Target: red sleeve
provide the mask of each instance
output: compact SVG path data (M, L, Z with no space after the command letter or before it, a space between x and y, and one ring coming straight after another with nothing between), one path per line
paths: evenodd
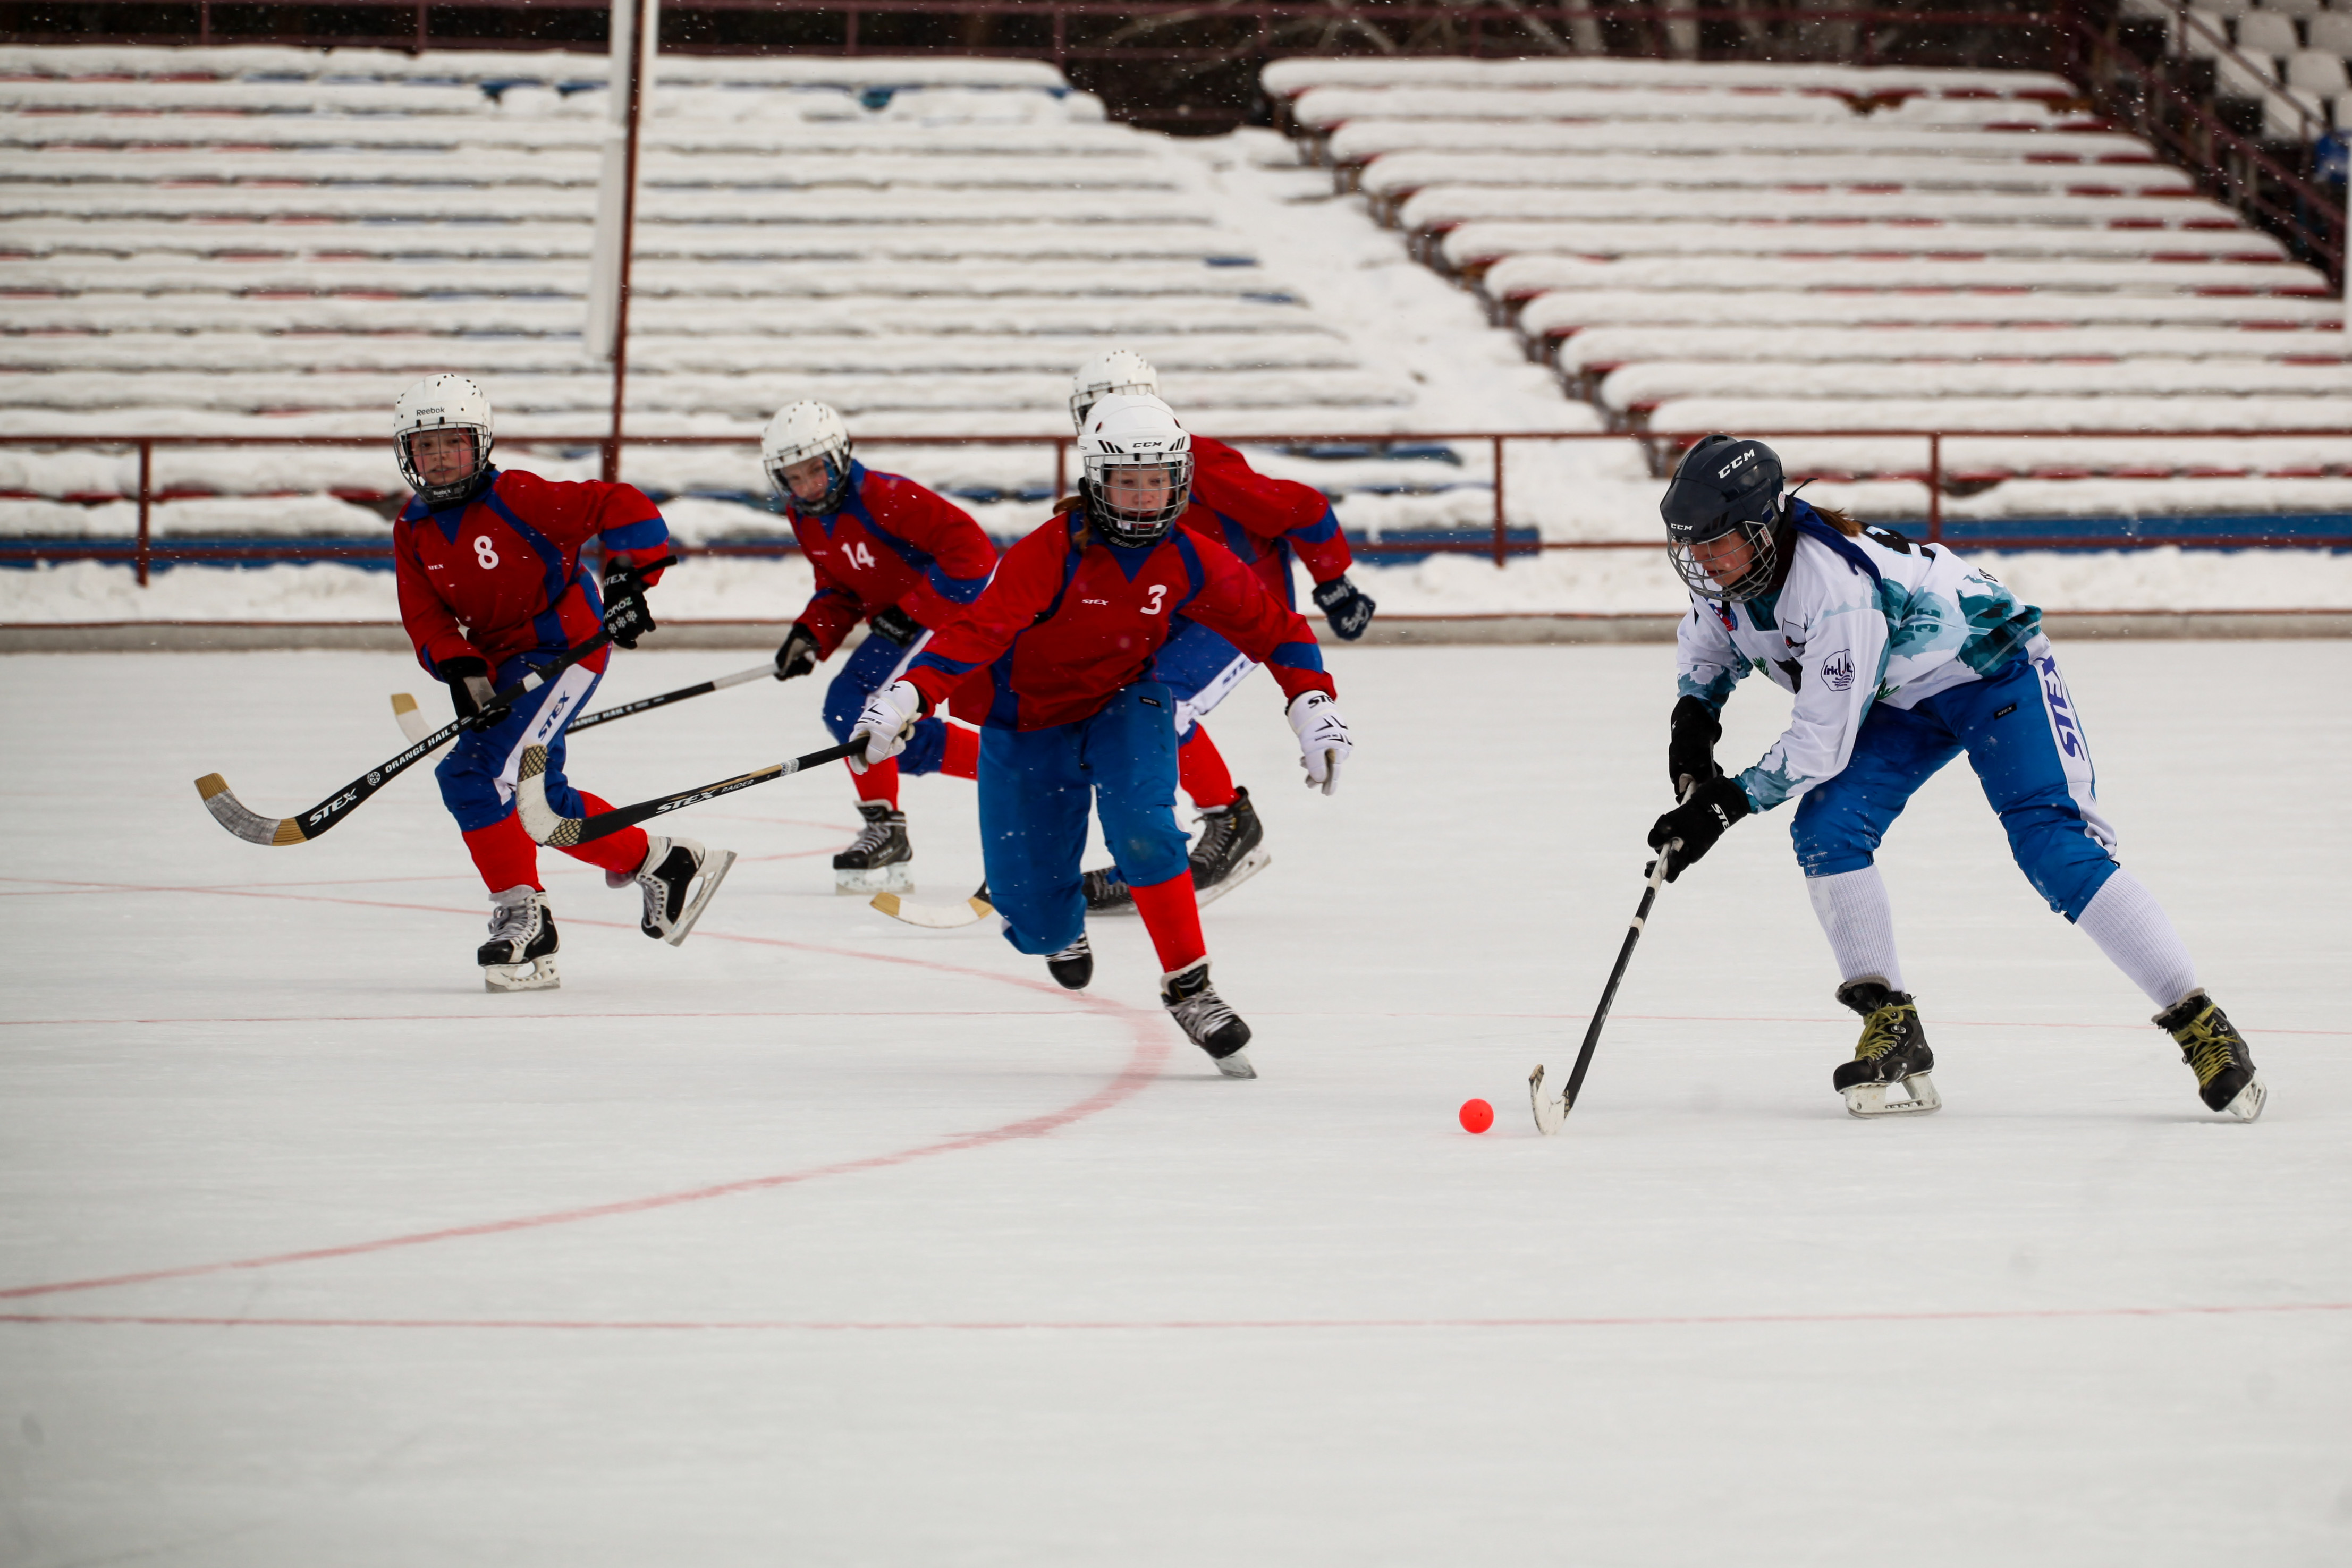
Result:
M888 526L905 528L900 536L931 556L934 562L920 580L898 601L898 606L925 626L937 627L961 617L982 596L999 563L997 547L967 512L923 486L905 480L893 487Z
M1307 566L1313 580L1319 584L1344 573L1352 563L1352 555L1327 497L1308 485L1259 475L1235 449L1223 443L1197 435L1192 442L1195 462L1193 497L1261 539L1284 538Z
M416 554L412 528L404 525L395 529L395 570L397 594L403 622L423 666L438 678L437 664L458 657L485 658L465 636L459 621L433 588Z
M608 560L619 559L641 566L670 554L667 526L652 501L632 485L597 481L552 482L521 471L503 471L498 484L499 496L558 547L578 546L593 537L599 539ZM656 571L646 578L648 585L658 582L663 572Z
M907 674L934 708L977 670L993 661L1050 606L1065 582L1071 545L1072 517L1068 512L1057 512L1052 520L1018 541L1004 554L987 590L954 620L939 628Z
M817 639L819 660L829 659L854 626L864 617L863 602L859 593L837 580L822 559L807 552L803 540L803 558L811 563L815 589L798 619ZM796 538L800 537L802 521L797 512L791 514Z
M1309 624L1297 612L1275 599L1255 574L1216 542L1190 535L1202 569L1203 585L1181 609L1181 614L1223 635L1251 658L1264 664L1283 690L1286 704L1308 690L1336 696L1336 686L1323 667L1318 645Z

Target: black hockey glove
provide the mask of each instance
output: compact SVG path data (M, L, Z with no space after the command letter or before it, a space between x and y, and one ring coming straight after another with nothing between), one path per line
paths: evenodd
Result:
M1720 775L1720 769L1714 758L1714 747L1722 732L1716 712L1697 696L1683 695L1671 713L1668 758L1669 784L1679 793L1686 779L1695 784L1702 784Z
M783 681L811 674L819 661L817 638L804 624L796 622L775 654L776 680Z
M876 612L868 621L872 631L901 647L908 646L922 634L923 628L912 616L897 605L889 605Z
M604 625L614 644L624 649L635 649L640 637L657 629L646 598L646 578L655 571L674 564L674 559L667 557L641 568L616 558L607 561L603 579L604 606Z
M1344 574L1318 585L1313 590L1312 598L1317 606L1325 612L1332 632L1342 640L1353 641L1361 637L1370 622L1377 607L1376 602L1358 590Z
M481 657L464 656L443 661L436 665L436 674L449 687L456 717L462 721L477 716L493 694L488 663Z
M1675 882L1684 869L1702 859L1732 824L1751 812L1746 796L1737 781L1719 775L1698 786L1689 800L1659 818L1647 836L1650 848L1663 852L1672 841L1679 840L1682 847L1669 857L1665 880Z

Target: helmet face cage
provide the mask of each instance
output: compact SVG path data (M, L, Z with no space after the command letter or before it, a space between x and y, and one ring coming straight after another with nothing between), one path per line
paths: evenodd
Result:
M1132 456L1089 453L1083 461L1087 486L1089 520L1112 543L1128 546L1152 544L1165 538L1189 506L1194 459L1187 452ZM1122 507L1115 502L1108 480L1116 474L1156 474L1164 476L1166 487L1163 501L1152 507Z
M470 497L489 465L489 451L494 440L488 427L452 421L428 424L397 434L394 440L397 463L404 479L429 507L440 508ZM425 482L411 448L418 434L451 429L468 431L473 440L473 462L463 476L448 483L432 484Z
M1669 542L1669 558L1686 586L1700 596L1726 603L1751 601L1768 590L1774 580L1779 560L1783 508L1776 506L1772 516L1763 520L1726 518L1718 528L1687 534L1677 533ZM1749 564L1728 583L1719 583L1697 562L1693 547L1736 536L1748 543L1750 552Z

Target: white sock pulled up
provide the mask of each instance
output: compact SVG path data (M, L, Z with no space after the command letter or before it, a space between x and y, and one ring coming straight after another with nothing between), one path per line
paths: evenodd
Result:
M2075 922L2159 1009L2171 1007L2197 987L2193 961L2165 912L2150 892L2126 871L2118 870L2106 880Z
M1843 983L1871 976L1882 979L1891 991L1905 991L1892 925L1891 904L1878 869L1873 864L1854 871L1807 878L1807 887L1811 904L1838 961Z

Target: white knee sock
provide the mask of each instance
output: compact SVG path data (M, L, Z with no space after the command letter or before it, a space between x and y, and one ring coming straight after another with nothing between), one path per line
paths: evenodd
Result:
M2118 870L2104 883L2075 922L2101 949L2159 1009L2169 1008L2197 987L2193 962L2165 912L2150 892L2127 872Z
M1890 902L1879 873L1874 864L1855 871L1809 878L1806 884L1812 906L1836 956L1843 982L1874 976L1882 978L1891 991L1905 990L1894 938Z

